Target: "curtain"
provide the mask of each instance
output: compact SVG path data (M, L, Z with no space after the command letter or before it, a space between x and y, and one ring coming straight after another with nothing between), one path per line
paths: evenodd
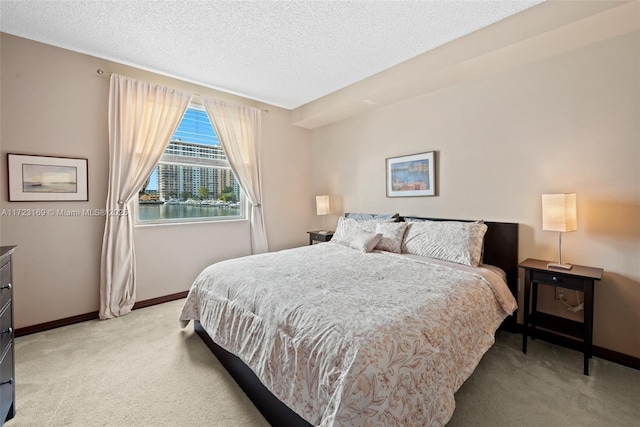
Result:
M135 255L133 236L132 200L154 169L189 104L192 94L187 93L112 74L110 82L108 125L109 129L109 177L106 207L106 220L102 247L99 315L102 320L124 315L130 312L135 302L136 280Z
M202 101L229 161L232 169L242 189L249 199L251 204L251 246L253 254L266 253L268 248L262 204L261 170L260 165L261 121L261 110L210 98L203 97Z

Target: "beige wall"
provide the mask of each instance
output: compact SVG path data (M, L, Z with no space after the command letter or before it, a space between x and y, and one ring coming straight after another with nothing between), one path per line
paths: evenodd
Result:
M97 68L172 87L270 109L263 117L262 145L264 208L270 250L276 250L306 244L308 230L314 217L310 203L310 151L308 130L290 126L290 112L276 107L264 105L159 75L1 33L1 141L0 209L103 209L106 200L108 169L108 146L107 113L109 80L96 74ZM19 328L98 310L100 256L104 218L47 216L43 218L6 216L1 218L1 245L19 245L14 267L15 297L15 325ZM250 254L248 221L139 227L135 231L138 279L138 301L187 290L198 272L215 261ZM7 202L6 153L17 153L83 157L89 160L89 202Z
M532 63L446 87L428 94L380 108L312 131L313 192L330 194L338 212L331 218L333 225L339 213L346 211L375 212L397 212L408 215L520 222L519 260L534 257L554 260L557 256L557 233L541 231L541 193L577 192L578 201L578 231L565 234L563 241L563 258L572 263L605 268L604 280L596 285L594 341L596 345L640 358L640 87L640 35L637 31ZM433 150L437 152L438 197L402 198L385 198L385 158ZM541 298L539 307L544 311L571 315L546 292Z

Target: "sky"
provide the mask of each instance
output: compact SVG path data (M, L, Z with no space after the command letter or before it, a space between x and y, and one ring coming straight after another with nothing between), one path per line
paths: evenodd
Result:
M220 146L218 138L207 115L206 111L193 108L188 108L183 118L171 140L172 141L178 141L195 143L214 146ZM158 190L157 166L151 175L149 183L147 190Z

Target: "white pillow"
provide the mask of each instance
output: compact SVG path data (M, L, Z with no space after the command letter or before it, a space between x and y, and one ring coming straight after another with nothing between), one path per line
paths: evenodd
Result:
M375 233L382 233L382 238L375 248L375 249L397 253L401 253L402 241L408 224L403 222L394 222L392 223L380 223L376 224Z
M369 232L375 232L377 224L381 222L393 222L395 219L384 219L362 220L358 220L341 216L338 220L335 232L331 241L344 242L349 242L352 238L354 233L361 230Z
M361 230L355 233L354 233L351 239L348 243L350 248L356 249L363 252L371 252L381 240L382 234L378 233L374 233Z
M423 221L419 222L410 222L407 228L402 245L402 252L429 257L476 267L479 265L483 247L483 238L487 228L487 224L476 222L436 221Z

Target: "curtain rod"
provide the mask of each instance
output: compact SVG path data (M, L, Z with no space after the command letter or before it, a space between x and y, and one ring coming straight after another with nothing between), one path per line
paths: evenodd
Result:
M101 76L108 77L110 77L112 73L107 73L101 69L97 69L97 74ZM267 109L262 109L260 110L266 113L269 113L269 110ZM193 96L197 96L201 98L202 98L202 96L198 94L194 93Z

